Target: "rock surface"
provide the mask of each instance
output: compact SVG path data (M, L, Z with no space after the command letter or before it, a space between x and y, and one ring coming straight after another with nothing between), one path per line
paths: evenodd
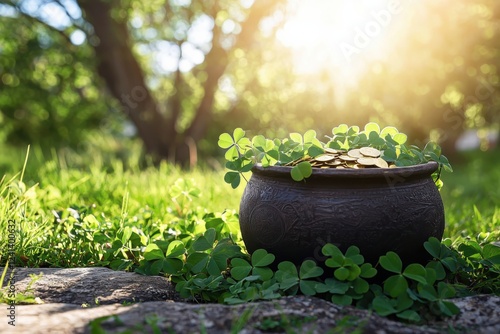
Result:
M16 269L16 290L23 292L31 280L29 274L44 272L43 276L32 285L33 293L46 304L36 305L16 305L16 327L9 326L4 318L0 324L0 333L90 333L93 327L103 328L106 333L123 333L126 329L130 333L152 333L158 330L162 333L290 333L346 333L358 330L362 333L440 333L459 332L493 334L500 333L500 297L481 295L453 300L463 312L450 319L435 322L428 326L413 326L378 316L368 311L338 306L317 298L301 296L283 298L278 300L234 306L215 304L194 304L180 301L171 284L165 278L141 276L133 273L117 272L104 268L44 269ZM99 306L94 305L97 297ZM141 303L127 304L134 301Z
M106 268L92 267L94 268L73 268L69 269L51 268L19 268L15 270L16 280L16 290L24 291L33 279L29 275L42 275L32 286L33 294L45 303L58 303L100 305L118 303L126 303L150 301L179 300L173 286L166 278L145 276L121 271L116 271Z

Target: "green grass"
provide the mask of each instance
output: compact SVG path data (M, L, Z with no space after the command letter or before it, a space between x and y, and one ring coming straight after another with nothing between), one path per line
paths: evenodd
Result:
M151 240L159 238L175 224L185 224L190 221L200 222L206 214L226 215L234 226L243 186L235 190L223 182L223 170L215 171L206 167L187 172L165 162L156 167L141 158L138 148L132 148L125 157L118 158L107 152L91 151L84 155L79 155L73 152L52 152L47 159L40 150L31 151L26 168L22 169L24 157L18 150L10 164L10 172L4 155L2 166L5 174L0 182L0 229L6 232L8 219L13 219L19 231L16 246L16 265L69 267L78 266L105 265L107 261L100 261L112 241L121 236L127 226L136 230L137 234ZM462 157L463 163L455 166L455 173L443 173L444 186L441 192L445 206L446 220L445 236L457 241L463 237L474 237L481 233L496 233L496 240L500 239L500 190L499 186L500 174L500 155L498 150L489 152L471 152ZM0 233L0 249L5 250L8 242L6 234ZM8 261L5 257L0 260L0 265ZM14 174L12 168L19 168L19 173ZM140 257L140 250L134 254Z
M445 237L456 239L463 237L475 236L481 233L496 233L496 240L500 240L500 149L492 151L484 152L469 152L462 155L459 163L455 164L453 173L443 173L442 177L444 184L441 193L444 202L446 222Z
M232 242L244 248L239 230L237 212L243 188L234 190L222 180L224 171L202 167L188 172L166 162L156 166L140 155L139 150L133 148L122 155L92 151L80 155L70 151L50 153L48 158L39 150L34 150L25 165L25 158L18 151L9 165L3 160L4 175L0 180L0 231L7 231L9 223L14 222L16 231L15 258L8 258L8 233L0 233L0 265L13 261L16 267L64 267L105 266L117 270L134 270L147 274L170 273L182 291L195 291L204 300L220 300L219 281L212 281L213 277L199 276L196 268L215 253L208 228L218 235L219 253L228 251L235 256L246 256L231 246ZM499 151L486 152L471 152L462 157L465 163L456 165L454 174L443 174L444 185L442 191L447 223L444 237L451 238L446 245L453 245L471 259L475 272L459 279L472 291L499 293L498 269L491 269L479 262L473 246L463 244L468 237L482 244L500 240L499 200L500 192L498 188L500 156ZM178 276L179 264L196 274L189 281ZM175 249L179 245L189 250L185 265ZM224 273L216 273L222 281ZM230 243L224 243L223 238L229 238Z
M493 166L499 162L498 152L468 154L464 159L470 163L455 166L456 174L443 176L445 185L442 191L447 221L446 236L450 238L442 243L436 239L427 242L426 248L436 259L426 265L412 264L404 270L396 253L381 257L380 266L398 275L388 277L383 286L369 283L358 276L371 277L378 272L369 265L354 268L354 264L363 262L354 249L347 250L350 255L336 255L333 266L337 280L318 281L323 271L312 261L302 263L299 270L291 263L281 262L276 273L268 266L275 258L263 250L255 251L250 258L245 251L239 230L237 211L243 187L235 191L223 181L223 171L204 168L186 172L167 162L155 167L133 147L124 154L89 150L81 155L72 151L50 152L49 159L39 150L34 150L27 162L18 152L15 160L3 167L7 171L0 181L0 231L7 231L15 227L14 258L9 251L8 233L0 232L0 265L13 264L17 267L65 267L104 266L116 270L128 270L150 275L167 274L182 297L204 302L242 303L255 300L269 300L299 293L317 295L343 305L353 305L414 322L422 322L428 312L440 316L457 314L458 308L445 298L480 293L500 293L500 249L488 243L500 240L498 212L499 192L497 188L499 172ZM279 329L292 333L302 319L269 319L259 324L267 329ZM26 291L16 298L17 303L35 302L35 296ZM236 332L249 321L244 317L232 325ZM351 269L357 274L352 282L340 274ZM1 292L0 303L12 302L12 297ZM95 323L94 330L99 331L99 323ZM336 254L330 246L328 254ZM16 166L21 172L14 173Z
M71 267L79 266L110 265L105 261L99 260L109 248L109 243L121 236L127 227L132 228L142 237L150 240L160 238L162 234L167 234L173 225L200 221L204 215L213 214L234 217L243 188L235 191L223 181L223 172L202 168L187 172L167 162L155 167L147 163L143 166L139 155L132 155L126 160L105 158L101 155L87 155L83 157L72 152L57 154L53 153L51 158L44 162L39 159L30 160L34 153L30 153L25 173L9 174L0 179L0 231L7 231L8 219L14 220L18 231L16 243L16 265L33 267L44 266ZM0 248L3 254L8 245L7 234L0 233ZM17 160L11 163L15 166L22 166L24 157L17 156ZM0 265L4 265L8 258L3 257L0 261ZM139 257L140 249L130 252ZM127 252L125 245L121 251Z

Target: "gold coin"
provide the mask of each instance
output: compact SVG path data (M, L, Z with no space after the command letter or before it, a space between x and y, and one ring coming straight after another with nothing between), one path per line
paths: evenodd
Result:
M287 166L294 166L303 161L307 161L310 160L310 157L305 157L298 159L290 162L285 165Z
M316 162L317 161L324 162L330 161L335 159L335 156L330 154L325 154L315 157Z
M340 159L344 161L355 161L358 159L347 155L342 155L338 157L340 158Z
M375 165L380 168L387 168L389 167L387 162L383 159L381 158L377 158Z
M381 154L381 152L377 149L370 147L364 147L360 149L360 153L365 156L368 157L372 157L376 158L380 156Z
M323 150L327 153L332 154L336 154L340 153L340 151L335 149L330 148L326 148Z
M337 166L342 164L342 162L341 161L336 159L337 160L329 161L327 164L331 166Z
M357 159L357 163L363 165L367 166L376 165L377 161L377 159L369 157L362 157L364 158L359 158Z
M359 149L353 149L349 151L348 151L347 155L351 157L358 158L360 158L364 156L361 153Z

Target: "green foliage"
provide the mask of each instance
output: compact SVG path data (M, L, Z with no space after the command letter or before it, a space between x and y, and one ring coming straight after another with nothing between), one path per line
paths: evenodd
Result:
M4 176L0 180L0 229L6 231L8 218L16 221L15 265L34 267L106 266L115 269L168 276L175 284L177 290L184 297L203 302L241 303L258 300L271 300L282 296L300 294L313 295L341 304L371 309L379 314L422 323L431 316L447 316L457 311L450 298L480 293L500 294L499 269L498 222L493 212L483 211L484 202L478 201L470 219L491 224L492 233L481 232L470 238L455 235L454 240L446 239L442 242L431 238L424 246L433 258L429 263L403 265L396 253L386 253L375 266L365 262L357 247L352 246L344 252L329 243L323 247L324 262L305 261L297 265L287 262L276 263L273 255L262 249L249 255L244 248L238 226L238 216L231 210L216 212L237 205L239 199L228 185L207 182L223 174L202 170L185 173L168 164L140 171L136 162L130 161L124 164L116 160L105 166L99 156L94 156L90 165L85 167L69 157L58 156L60 160L49 160L34 168L39 172L30 177L25 169L15 176ZM3 232L0 236L0 253L7 254L7 238ZM495 200L495 187L489 195ZM491 159L483 162L488 167ZM384 273L388 276L380 283ZM470 204L462 199L464 205Z
M238 198L223 199L229 188L224 184L211 184L203 182L208 171L196 171L186 178L179 168L166 164L155 167L149 167L139 172L138 161L132 159L126 162L115 159L108 165L98 155L81 163L78 157L59 155L57 160L50 159L35 168L36 173L24 173L24 178L43 176L41 182L36 183L28 179L23 181L19 175L0 178L0 227L6 231L8 219L14 220L16 232L16 266L45 267L106 266L116 270L134 270L142 259L147 246L162 241L169 243L179 238L186 245L186 241L210 227L241 244L237 215L231 209L216 214L203 209L210 205L213 211L221 211L228 207L237 207ZM161 262L175 267L177 261L166 253L169 245L158 243L165 257L152 268L157 269ZM8 238L3 232L0 236L0 253L7 254ZM220 177L220 173L215 173L213 177Z
M297 181L301 181L306 178L307 178L312 175L312 167L310 163L306 161L302 161L292 168L291 172L291 176L293 180Z
M500 240L500 231L499 227L500 217L500 187L497 186L500 179L500 168L495 168L500 162L500 150L496 149L487 152L475 151L464 152L457 158L467 162L454 167L454 173L443 173L442 177L445 184L453 184L453 187L444 187L440 192L446 207L445 213L447 226L445 230L445 236L457 242L461 242L464 237L482 234L481 243L487 234L490 241Z
M10 283L13 278L14 273L15 272L11 271L11 276L7 277L9 266L8 260L0 275L0 304L6 304L15 303L16 305L21 304L36 304L40 303L40 299L34 295L32 285L42 277L42 274L38 275L34 274L30 274L30 280L26 288L22 291L15 291L14 296L9 292ZM5 287L4 285L4 281L8 283Z
M399 131L394 127L387 127L381 130L379 125L375 123L368 123L361 132L358 126L349 126L342 124L332 129L332 137L327 136L328 141L322 142L317 139L317 133L313 130L309 130L303 135L296 133L290 133L289 138L270 140L261 135L254 136L251 140L245 136L245 132L240 128L235 129L232 136L226 132L220 135L218 143L219 147L225 149L226 167L229 171L224 175L224 180L234 188L238 187L243 174L250 171L255 164L260 164L265 167L272 166L283 166L288 165L292 162L298 162L290 170L292 180L301 181L311 176L313 170L310 162L304 160L325 153L325 148L348 150L363 147L372 147L382 151L381 157L386 161L395 163L398 167L417 165L433 161L439 163L439 169L436 173L435 180L438 186L443 185L439 179L442 167L445 171L452 171L451 165L446 157L442 155L440 146L435 143L430 142L422 149L414 145L406 146L407 136Z
M382 316L392 315L411 322L418 322L429 316L452 316L460 311L449 298L476 292L486 292L479 287L489 286L489 293L500 293L499 278L500 266L500 247L489 243L481 246L476 242L462 243L458 249L453 249L433 238L425 243L425 248L435 258L425 265L414 263L404 267L398 255L392 251L380 257L379 264L381 269L393 274L385 279L382 285L375 284L378 270L364 260L357 247L351 245L344 254L335 246L331 244L324 245L322 251L326 258L322 267L312 260L307 260L298 265L288 261L281 262L275 267L271 267L274 261L274 256L263 249L257 250L249 257L231 243L231 250L226 252L220 258L220 266L215 262L210 267L208 254L217 253L216 239L214 230L207 230L204 234L195 239L190 248L183 248L185 266L176 273L163 272L170 275L177 284L176 288L182 296L211 302L215 301L233 304L278 298L282 296L301 294L326 298L337 304L350 305L372 309ZM203 256L193 256L201 251L208 252ZM332 272L325 272L324 268L331 268ZM151 262L146 254L146 262Z
M287 261L279 263L275 276L281 290L288 294L295 295L299 291L305 295L315 295L315 287L316 283L315 280L310 280L307 278L314 278L323 275L323 268L317 267L315 262L311 260L306 260L301 265L299 270L297 270L296 265L291 262Z
M492 234L482 233L477 236L476 241L469 238L463 239L456 242L457 246L453 247L450 239L446 239L442 243L433 237L423 245L429 253L438 261L436 265L439 266L436 271L441 276L446 269L448 280L456 283L459 289L476 293L498 293L500 286L500 245L492 243Z
M489 292L500 293L498 284L500 256L500 247L490 244L482 246L474 242L462 244L457 251L452 249L432 237L424 246L435 259L424 265L414 263L404 267L398 255L392 251L380 257L379 263L381 268L393 274L385 279L382 285L374 284L372 279L377 277L378 270L364 260L357 247L351 246L344 254L335 245L327 244L321 250L327 257L322 268L315 261L307 260L298 266L288 261L280 262L275 270L271 268L275 257L262 249L257 250L249 257L242 252L240 248L227 240L217 241L218 237L213 229L208 229L191 243L191 247L172 247L171 257L182 255L184 263L176 273L160 270L171 277L177 284L176 288L182 296L210 302L216 301L235 304L258 300L274 299L281 296L301 294L313 296L317 295L342 305L352 305L372 309L382 316L394 315L407 321L418 322L429 315L442 316L451 316L458 313L459 309L449 299L458 295L469 294L479 288L471 282L481 282L490 288ZM158 255L150 256L146 250L145 259L138 272L159 258L163 259L169 256L157 251ZM332 274L325 274L324 268L333 268ZM459 280L468 277L468 286Z
M7 142L15 144L26 144L43 141L46 147L68 145L75 147L85 140L89 130L96 129L106 120L113 119L114 114L105 112L110 107L96 85L97 79L91 50L88 45L77 47L69 42L62 32L22 15L13 17L0 15L0 30L3 32L0 37L0 70L2 80L0 80L0 142Z
M451 154L455 140L465 128L487 128L492 125L498 129L498 117L494 110L498 110L498 82L491 80L491 74L498 75L499 59L493 55L498 54L499 46L481 31L481 26L489 26L498 20L499 3L487 0L474 0L459 2L463 5L451 9L446 16L434 17L443 7L431 5L417 15L428 20L428 24L417 32L408 35L396 46L394 55L405 64L400 66L395 66L396 58L378 61L372 65L381 71L374 71L361 80L360 86L355 90L346 110L356 110L355 115L367 115L380 121L405 126L405 130L414 138L424 141L429 134L429 129L435 129L433 137L447 142L441 144ZM452 45L445 43L441 44L442 36L460 36L466 31L477 36L474 40L464 40ZM422 61L415 59L411 56L414 52L430 46L429 57ZM432 32L442 25L446 26L439 36L432 36ZM469 16L470 20L468 24L460 24L462 18ZM476 11L472 8L483 5L483 11ZM460 57L461 65L457 66L455 57ZM462 65L471 70L465 72L461 70ZM476 106L476 112L469 111L472 105ZM413 74L410 79L407 75L410 68ZM487 147L485 139L483 148ZM399 102L397 97L403 97ZM428 39L422 38L429 35Z
M215 97L215 117L217 124L209 129L210 135L200 145L214 153L213 143L223 128L234 128L238 124L250 129L265 129L268 137L283 136L290 131L305 131L308 127L320 128L324 134L328 130L324 124L357 123L369 118L401 127L414 139L427 140L429 129L438 129L443 138L451 133L450 140L465 127L483 128L498 121L498 72L499 64L496 22L498 4L490 0L463 1L446 9L451 15L433 15L444 10L438 5L426 5L417 13L429 23L395 44L397 59L380 59L366 66L369 70L358 88L347 94L344 105L332 109L337 88L324 71L304 76L293 75L290 51L271 39L277 34L256 32L260 43L253 43L251 50L228 50L231 56L222 86ZM2 52L0 60L3 77L0 81L0 99L2 136L11 141L31 141L49 137L59 138L60 142L78 144L78 139L84 130L96 126L109 108L96 88L95 57L91 51L92 33L88 30L89 41L77 46L69 42L66 36L89 25L77 14L72 25L54 29L19 14L8 16L9 10L3 10L0 24ZM116 17L129 21L130 40L147 82L152 82L150 89L161 105L168 106L178 100L182 106L182 114L177 125L182 129L187 126L204 94L203 86L211 69L205 63L195 67L194 71L184 72L177 83L174 70L166 71L155 60L164 50L165 44L170 44L168 50L177 50L179 45L194 47L204 51L210 49L210 39L193 46L187 37L199 23L212 17L214 27L226 27L219 30L221 43L236 38L247 10L239 1L218 1L216 10L211 2L191 1L189 7L183 1L163 1L143 2L134 0L123 2L114 10ZM472 38L452 44L442 42L442 38L450 40L465 33ZM415 59L411 55L422 49L429 49L426 59ZM7 1L4 6L9 9L8 3L23 5L25 1ZM228 110L239 110L229 115ZM441 35L432 33L441 29ZM55 2L46 5L58 6Z
M359 248L352 246L346 251L345 255L334 245L328 244L322 247L322 253L328 257L325 262L326 266L334 269L333 274L334 278L328 278L322 283L317 286L318 293L330 293L333 302L343 305L348 305L352 304L353 300L358 300L362 298L363 294L367 293L369 289L369 284L365 279L371 278L375 276L378 271L368 263L364 263L364 257L359 252Z
M256 250L251 256L244 255L240 248L231 243L224 244L224 239L218 243L215 231L209 229L193 241L191 247L173 247L172 258L181 254L184 263L175 274L161 269L163 273L168 274L176 284L176 288L182 297L211 302L217 301L232 304L237 304L251 301L274 299L282 296L301 294L326 298L337 304L348 305L371 309L383 316L393 315L401 319L417 323L430 316L452 316L460 311L449 298L472 293L477 286L460 284L458 278L466 276L484 282L490 280L487 284L496 290L491 292L500 293L498 285L498 267L500 247L488 244L473 251L463 244L460 250L452 250L432 237L426 244L426 248L435 259L425 265L414 263L404 267L398 255L392 251L379 258L380 268L393 274L385 279L382 285L376 284L378 270L364 260L357 247L351 246L344 254L333 244L324 244L322 251L327 257L322 266L311 260L305 260L300 266L288 261L281 262L275 267L271 267L274 261L274 256L263 249ZM152 257L146 252L145 259L138 271L148 268L148 264L165 258L162 252ZM470 264L481 257L481 269ZM471 270L481 271L482 277L470 276ZM219 247L228 247L225 252L221 255ZM450 265L450 257L454 259L455 265ZM325 272L324 268L332 268L332 272ZM485 275L485 264L490 272ZM201 252L207 252L202 256L196 256Z

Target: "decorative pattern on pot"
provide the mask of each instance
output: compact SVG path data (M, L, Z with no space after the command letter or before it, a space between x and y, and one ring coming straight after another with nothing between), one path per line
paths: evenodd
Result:
M358 246L367 261L374 262L389 250L396 251L405 262L423 262L428 258L422 244L431 236L441 239L444 229L444 210L440 195L431 177L432 172L436 170L437 164L429 163L424 165L375 171L315 170L312 176L304 182L296 182L290 179L289 174L290 169L286 167L254 167L252 176L245 189L240 208L240 225L243 238L248 250L252 252L259 248L263 248L276 255L279 260L290 260L298 263L308 258L319 259L321 246L327 242L334 244L344 251L351 245Z

